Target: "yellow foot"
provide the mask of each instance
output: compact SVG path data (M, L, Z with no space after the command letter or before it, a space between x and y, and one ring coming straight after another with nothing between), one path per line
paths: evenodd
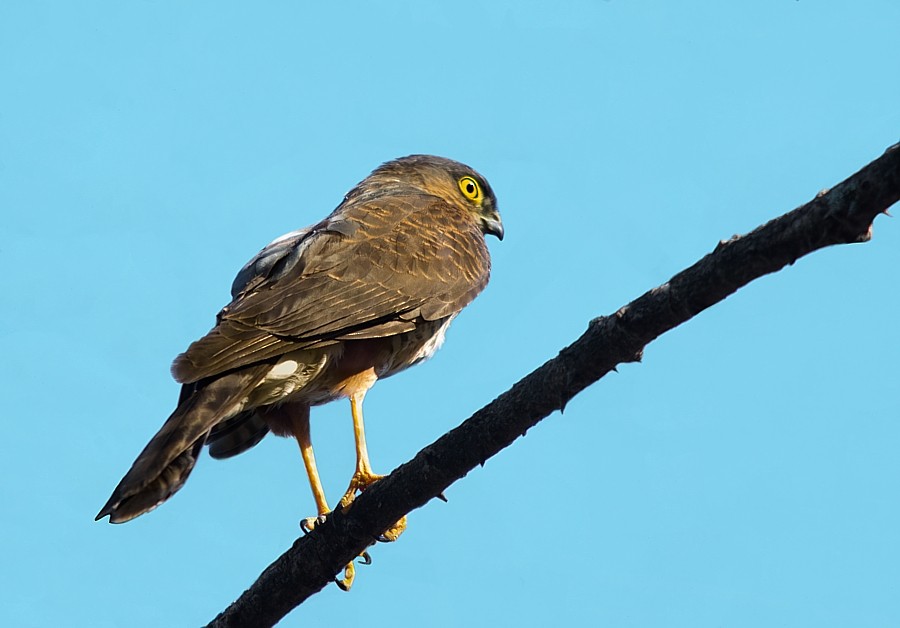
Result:
M392 542L397 540L407 526L407 518L404 516L392 525L389 529L385 530L377 540L381 542Z
M326 519L327 513L321 514L315 517L308 517L301 520L299 524L303 532L307 534L313 530L317 525L324 523Z
M343 579L335 579L335 583L344 591L349 591L355 578L355 566L352 561L345 566ZM309 533L317 526L325 522L328 512L314 517L303 518L300 522L300 526L304 533ZM360 559L360 564L367 565L372 563L371 557L367 551L363 551L358 557ZM405 516L402 524L405 529ZM395 537L388 540L395 540ZM396 536L400 536L398 531Z
M361 493L377 481L383 478L384 476L368 472L357 471L352 477L348 488L340 501L341 507L345 509L352 503L358 493Z
M349 562L344 569L344 577L341 579L335 579L336 585L344 591L349 591L355 579L355 566L353 562ZM363 551L359 556L362 564L367 565L372 563L371 558L367 552Z
M383 475L357 471L351 479L349 487L340 501L341 509L346 510L355 499L357 493L361 493L373 484L384 477ZM404 516L381 534L376 540L383 542L395 542L406 528L407 524L406 516Z

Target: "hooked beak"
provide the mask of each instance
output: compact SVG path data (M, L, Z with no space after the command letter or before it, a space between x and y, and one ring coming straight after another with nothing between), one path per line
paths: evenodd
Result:
M492 211L489 216L482 216L483 226L483 230L485 234L492 234L502 241L504 236L504 230L500 216L498 212Z

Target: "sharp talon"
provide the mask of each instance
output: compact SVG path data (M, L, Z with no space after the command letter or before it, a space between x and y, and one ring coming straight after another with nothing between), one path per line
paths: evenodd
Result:
M318 526L326 522L327 517L324 513L315 517L309 517L302 519L299 523L301 530L306 534L308 534Z
M335 582L339 588L346 592L348 592L352 586L355 576L355 565L351 562L345 566L343 579L335 578Z
M448 500L445 495L442 492L437 495L437 498L446 503L448 502Z
M334 580L335 583L342 591L349 592L355 579L355 566L352 561L344 567L344 577L342 578L335 577ZM367 551L363 551L358 557L361 565L369 565L373 563L371 557Z
M407 527L407 518L404 516L389 528L376 538L376 541L381 542L395 542Z
M321 514L315 517L308 517L300 520L299 525L304 534L308 534L318 526L325 523L327 519L327 514Z

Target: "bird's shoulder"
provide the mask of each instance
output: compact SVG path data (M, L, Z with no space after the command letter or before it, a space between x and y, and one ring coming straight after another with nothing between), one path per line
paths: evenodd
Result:
M380 337L411 331L419 321L433 321L457 313L483 289L489 278L490 261L483 235L464 210L429 194L406 194L387 197L356 197L346 199L332 214L318 224L289 233L268 244L241 269L232 285L233 300L217 314L216 326L176 359L172 372L183 383L269 358L293 349L353 339Z
M376 280L392 282L401 273L431 281L449 277L453 269L465 270L467 275L480 274L489 253L480 231L464 210L430 194L419 192L401 195L349 197L322 222L281 235L263 248L241 268L234 280L231 291L233 301L220 312L220 317L236 311L241 303L254 301L256 294L282 290L297 291L299 284L344 283L378 275ZM428 266L447 266L436 276L424 271ZM480 268L468 268L467 260Z

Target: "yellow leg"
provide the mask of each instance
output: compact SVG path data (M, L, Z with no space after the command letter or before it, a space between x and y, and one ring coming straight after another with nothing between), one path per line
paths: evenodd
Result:
M366 392L362 392L350 396L356 454L356 468L348 488L341 500L341 505L346 508L353 500L357 492L361 492L383 476L373 473L369 459L367 448L362 410L362 403Z
M357 492L361 492L384 476L373 473L369 459L366 442L362 408L365 391L350 396L356 452L356 469L349 486L340 502L343 508L347 508L355 498ZM391 527L382 533L381 540L388 541L395 541L406 528L406 517L404 516Z
M317 514L320 518L330 511L317 469L311 438L309 414L307 413L294 421L294 433L300 448L306 471L317 509ZM310 530L314 525L315 519L311 518L304 520Z
M317 509L317 517L309 517L300 522L301 527L306 531L312 530L330 512L317 468L311 438L309 414L307 413L293 417L293 431L299 446ZM349 591L355 578L355 565L351 562L345 566L343 578L336 580L336 584L344 591ZM367 552L363 552L360 556L364 564L370 564L371 560ZM365 442L363 437L363 451L365 456ZM368 470L368 460L365 465Z

